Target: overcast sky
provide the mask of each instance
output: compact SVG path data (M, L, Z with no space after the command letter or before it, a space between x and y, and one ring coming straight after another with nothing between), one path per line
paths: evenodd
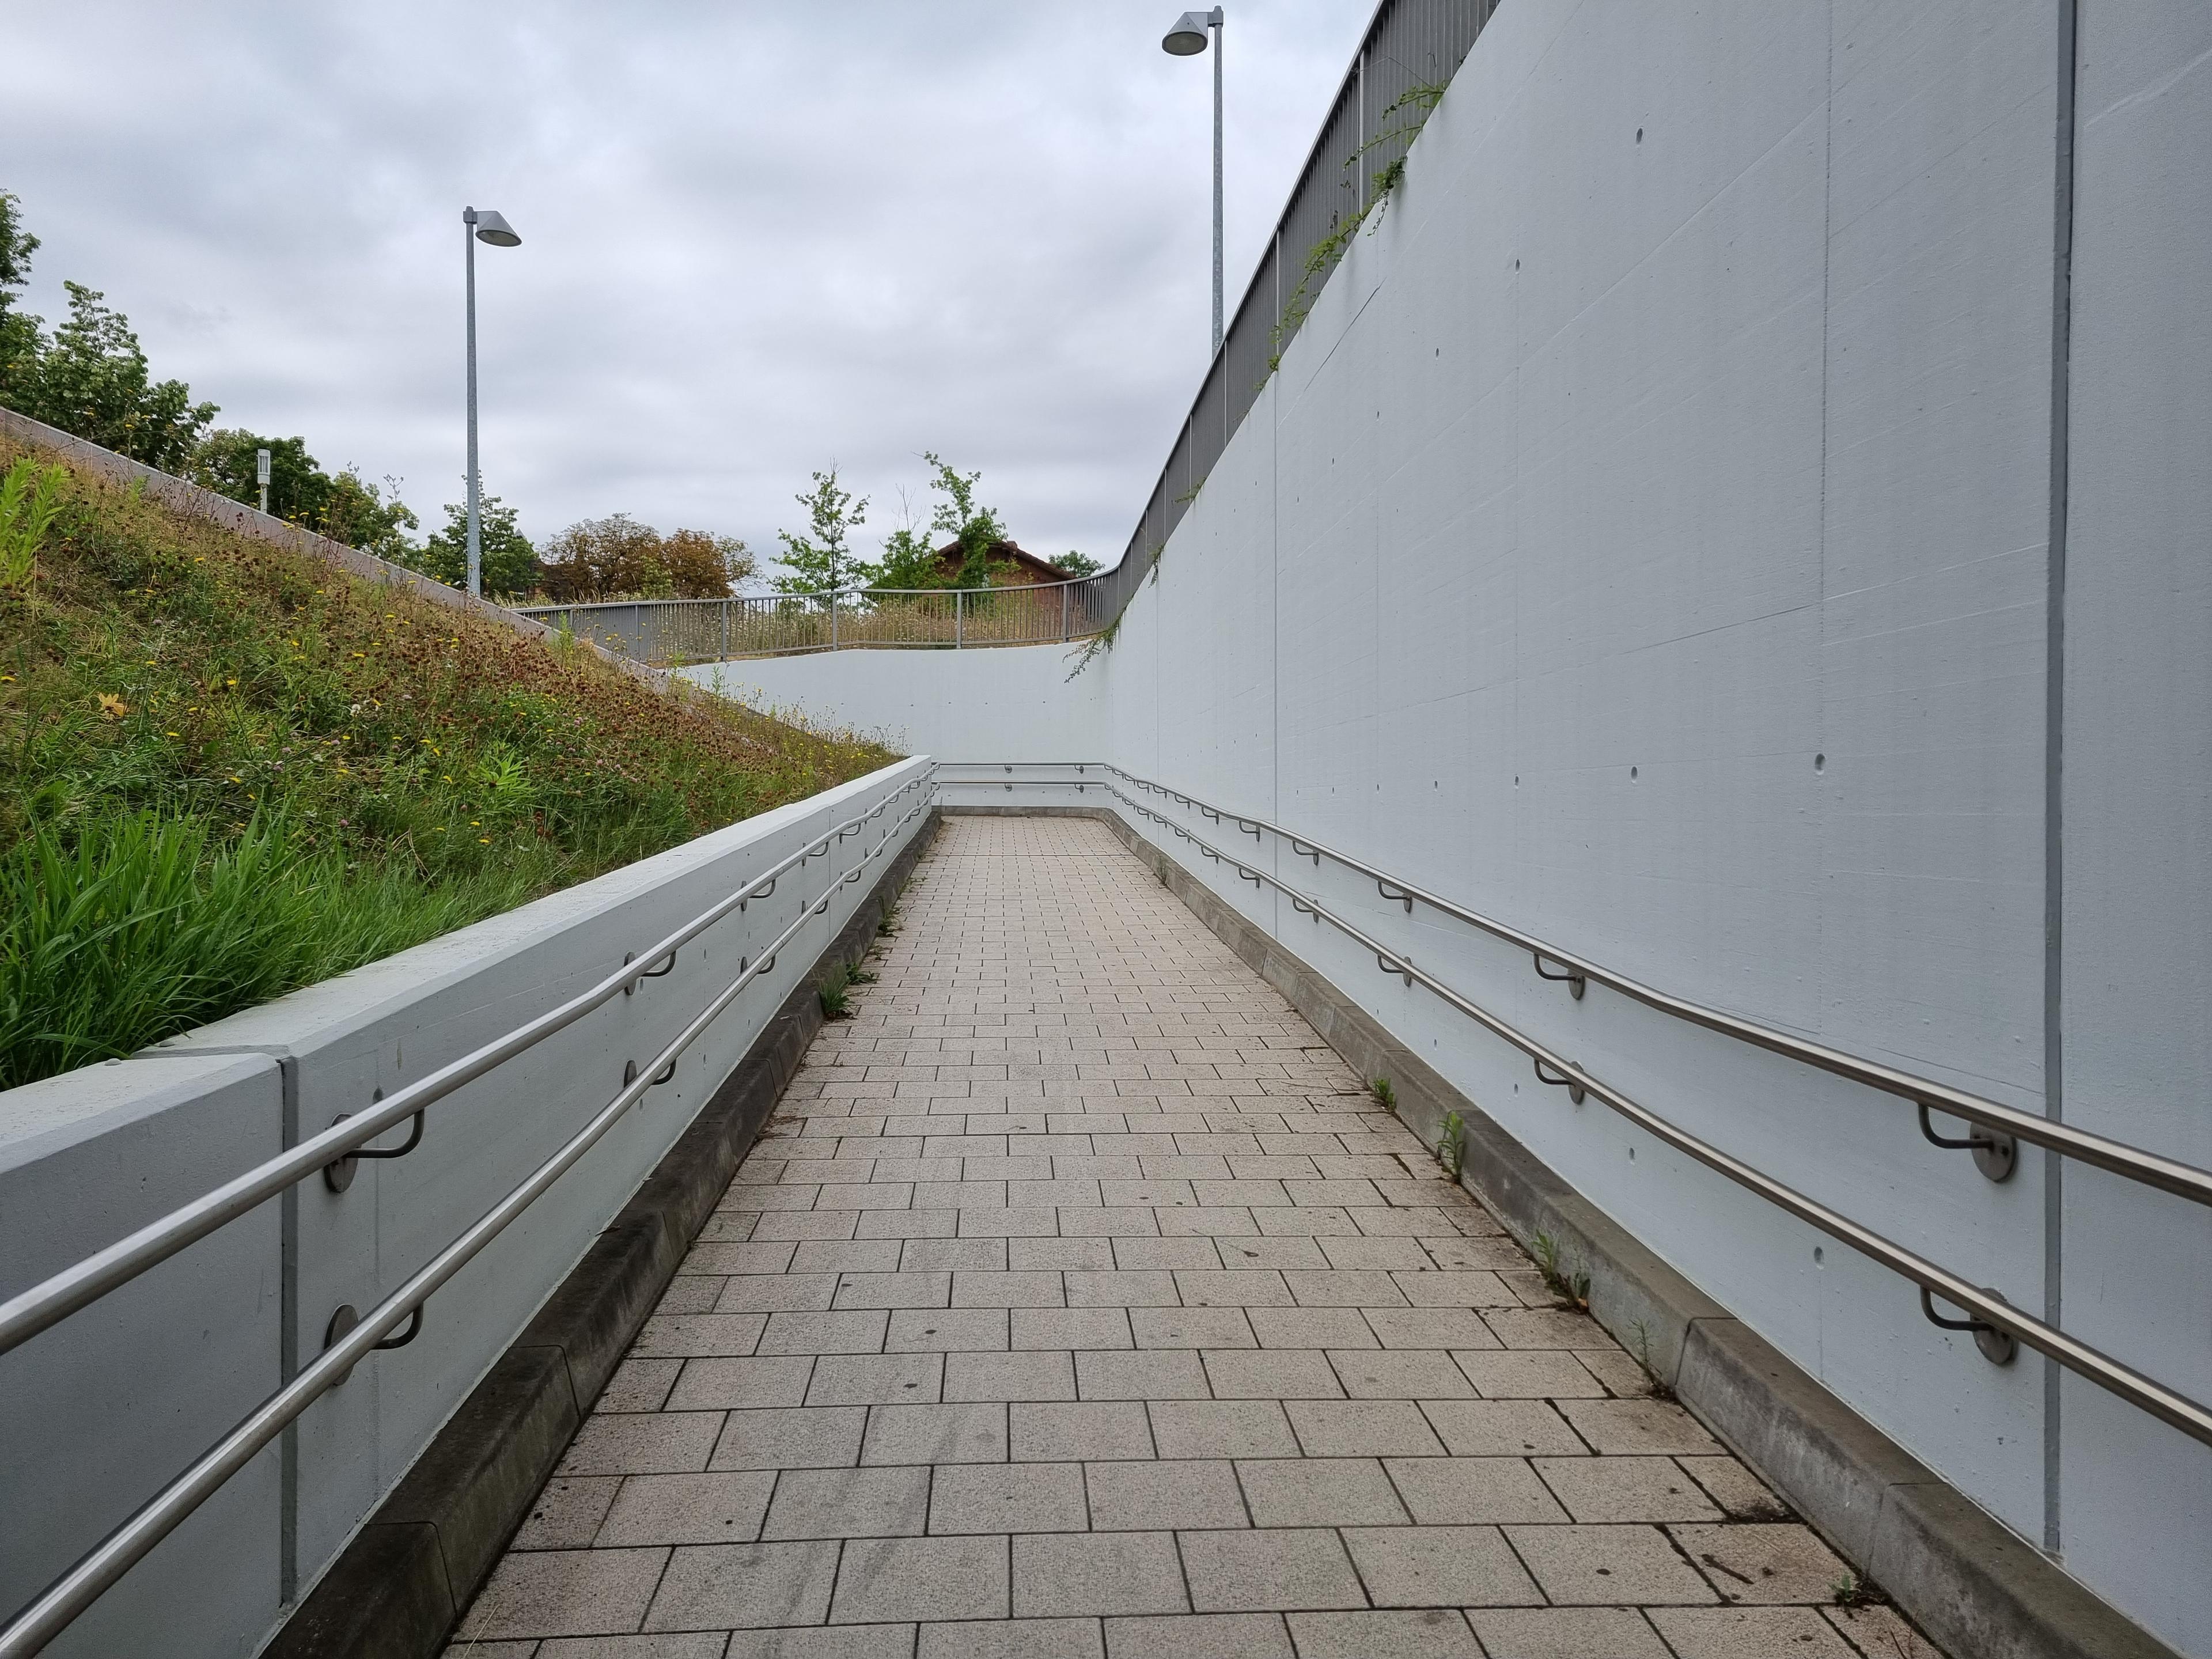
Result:
M1160 51L1176 0L844 0L842 4L689 3L137 3L27 6L9 20L0 175L40 238L28 308L58 319L64 276L102 290L135 325L155 368L223 406L218 423L305 438L323 465L397 477L428 529L459 492L464 461L461 207L502 210L524 246L478 251L482 442L486 487L515 504L533 538L609 512L743 537L762 553L801 520L791 495L831 461L873 503L860 548L896 526L900 488L921 506L924 448L984 475L982 495L1031 551L1119 557L1209 356L1211 63ZM1227 275L1232 311L1371 9L1367 0L1244 0L1228 14Z

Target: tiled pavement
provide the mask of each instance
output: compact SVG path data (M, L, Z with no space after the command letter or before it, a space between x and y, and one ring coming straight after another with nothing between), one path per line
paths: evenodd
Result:
M1650 1398L1637 1364L1583 1314L1557 1310L1529 1262L1292 1012L1093 820L951 817L920 869L850 1021L824 1028L787 1098L448 1650L474 1659L1921 1659L1936 1652L1887 1610L1835 1607L1843 1565L1677 1407Z

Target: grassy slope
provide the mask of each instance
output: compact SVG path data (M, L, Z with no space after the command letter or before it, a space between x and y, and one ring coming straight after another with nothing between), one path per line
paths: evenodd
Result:
M894 757L877 745L780 724L701 694L656 695L579 649L545 646L75 476L30 592L0 592L0 1088L123 1053L869 771ZM0 469L21 453L0 440Z

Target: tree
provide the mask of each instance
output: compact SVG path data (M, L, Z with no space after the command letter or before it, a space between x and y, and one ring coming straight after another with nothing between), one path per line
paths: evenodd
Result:
M487 594L514 598L532 592L539 582L536 549L517 527L515 509L504 506L499 496L483 496L479 507L482 588ZM449 503L445 506L446 525L420 548L409 548L397 561L456 588L465 587L466 574L466 511L465 504Z
M40 346L40 319L17 310L18 292L27 282L31 256L41 244L21 228L19 198L10 192L0 191L0 404L16 408L21 401L15 389L19 375L27 371Z
M755 574L757 562L743 540L680 527L664 539L660 560L678 595L685 598L722 598L731 596L738 584Z
M1100 562L1071 549L1067 553L1054 557L1049 562L1072 578L1083 578L1095 574L1101 568Z
M848 548L848 532L864 522L868 502L840 488L835 464L828 471L811 473L815 489L793 497L809 513L809 530L804 536L786 531L777 532L785 550L778 560L783 572L771 582L776 592L796 595L825 593L843 587L866 586L876 581L877 570L854 556Z
M755 562L742 540L681 528L665 538L652 527L620 513L601 520L579 521L547 544L540 566L547 594L562 603L592 602L621 597L670 598L720 598L730 595L733 583L752 574Z
M71 314L49 340L36 340L27 359L13 365L9 391L20 411L150 466L173 471L183 465L218 410L212 402L191 403L189 387L181 380L149 381L148 361L125 317L103 305L103 294L71 282L64 283Z
M398 499L396 483L386 479L393 493L388 502L350 466L333 477L306 451L304 437L270 438L242 429L218 429L202 440L193 453L188 475L197 483L247 505L258 505L257 453L265 447L270 454L270 513L353 548L404 562L411 545L405 532L419 527L417 517Z

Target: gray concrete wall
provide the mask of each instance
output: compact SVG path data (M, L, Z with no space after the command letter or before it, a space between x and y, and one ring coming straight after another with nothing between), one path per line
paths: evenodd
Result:
M793 851L926 773L926 762L908 761L167 1042L121 1067L94 1067L0 1097L0 1126L27 1125L16 1144L0 1139L0 1180L40 1195L40 1206L0 1207L9 1285L18 1289L579 993ZM9 1437L52 1485L94 1443L116 1442L96 1495L98 1514L127 1513L320 1349L333 1310L378 1302L526 1176L605 1103L753 957L889 831L914 795L678 952L675 966L430 1108L421 1148L402 1159L365 1163L343 1194L311 1179L164 1267L172 1277L206 1254L191 1284L217 1311L134 1285L1 1359L38 1383L30 1402L42 1444ZM369 1359L310 1410L192 1531L167 1545L210 1635L178 1651L252 1652L272 1628L279 1601L302 1595L694 1116L867 889L836 885L828 913L691 1048L671 1083L651 1091L576 1168L432 1298L417 1341ZM85 1654L142 1650L166 1589L159 1553L110 1594L91 1621ZM40 1550L6 1555L12 1609L92 1544L105 1526L52 1527L43 1507L9 1504L3 1525L40 1524ZM111 1358L134 1376L150 1423L119 1430L100 1370ZM157 1108L192 1154L171 1177L137 1125ZM231 1361L223 1388L173 1374L197 1344ZM255 1109L224 1104L225 1139L197 1119L250 1088ZM106 1104L126 1084L154 1103ZM42 1126L59 1114L76 1122L64 1139ZM70 1224L41 1232L52 1207Z
M2205 11L2197 5L2084 6L2076 125L2072 9L2057 3L1610 5L1513 0L1485 33L1412 152L1398 199L1352 247L1102 658L1058 697L1067 742L1038 731L1045 653L933 653L851 672L823 657L776 665L776 698L837 720L958 734L963 760L1101 758L1302 830L1668 990L2205 1164L2212 908L2207 882L2208 383ZM1199 863L1217 892L1298 950L1610 1215L2008 1526L2177 1646L2212 1654L2212 1452L2027 1358L2002 1370L1922 1319L1911 1288L1532 1077L1525 1064L1310 923ZM1601 992L1577 1004L1519 957L1300 862L1284 867L1472 994L1701 1136L2187 1391L2212 1372L2203 1213L2027 1156L2002 1187L1923 1141L1906 1105L1683 1027ZM2064 152L2079 127L2078 275L2068 311ZM1007 708L1003 755L976 722Z

